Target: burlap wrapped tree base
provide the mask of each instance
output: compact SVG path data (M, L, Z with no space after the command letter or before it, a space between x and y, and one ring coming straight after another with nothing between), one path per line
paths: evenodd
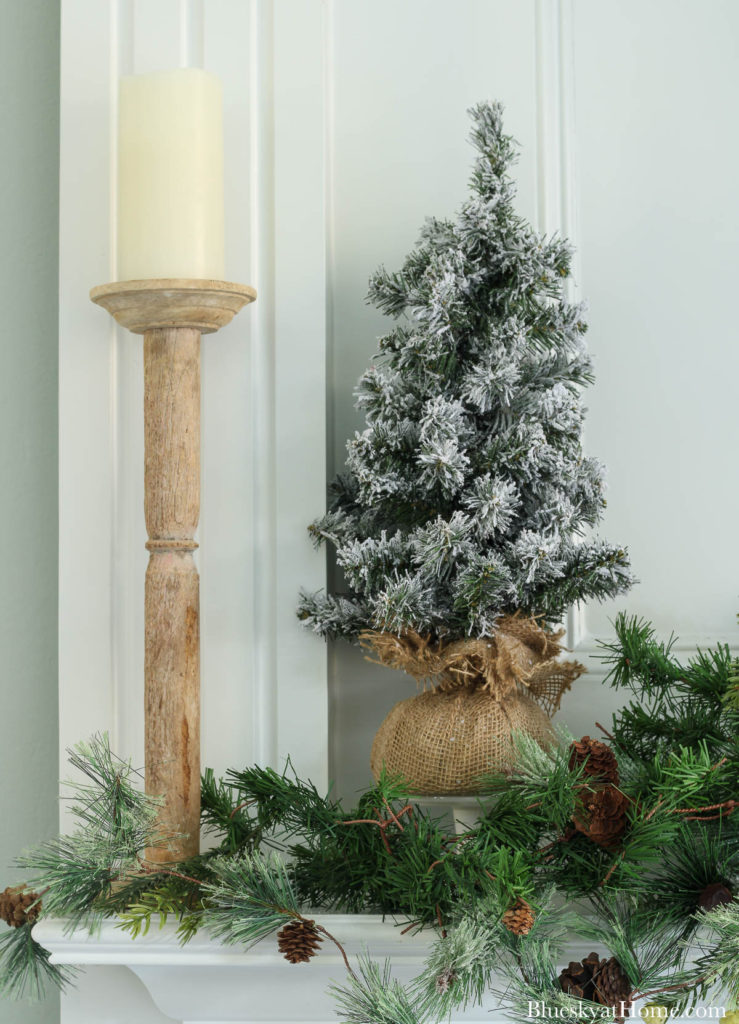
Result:
M374 777L378 777L384 764L388 771L401 774L409 783L415 795L470 794L478 790L481 776L512 765L514 752L511 735L514 730L526 732L542 744L554 741L554 736L550 721L543 709L527 694L513 694L501 702L486 691L459 690L452 692L429 690L396 704L384 720L374 740L371 755L371 767Z
M381 725L372 747L371 768L376 779L383 769L402 774L418 795L472 794L480 790L480 777L511 766L514 759L513 732L524 732L543 745L555 738L548 716L556 710L564 693L585 669L579 663L559 661L561 633L550 633L532 619L517 615L502 618L493 637L462 639L447 644L435 643L411 631L402 636L372 631L362 634L362 643L382 665L407 672L430 690L395 705Z

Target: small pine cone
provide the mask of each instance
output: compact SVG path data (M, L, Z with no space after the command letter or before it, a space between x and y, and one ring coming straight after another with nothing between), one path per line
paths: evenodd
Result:
M623 1021L629 1014L632 1003L632 987L618 960L614 956L601 962L600 970L593 977L596 1002L614 1009L614 1021Z
M571 770L584 764L584 777L595 778L619 786L618 763L612 750L608 745L584 735L581 740L573 742L570 748L569 766Z
M594 842L607 849L618 846L627 828L627 811L629 800L617 787L610 784L594 790L582 787L578 806L572 819L576 829L586 835Z
M0 918L12 927L19 927L26 923L33 924L37 918L41 909L41 901L37 902L38 894L25 890L23 886L14 888L8 887L0 894Z
M296 920L287 924L277 933L278 949L291 964L308 962L317 952L322 940L316 929L315 922L311 920Z
M699 905L702 910L708 912L724 904L733 902L733 895L727 886L722 883L713 883L706 886L701 892L699 898Z
M450 990L458 979L458 973L452 968L446 968L435 978L435 988L437 993L442 995Z
M502 919L503 923L508 930L515 935L520 936L527 935L531 930L535 921L535 914L533 909L527 901L519 897L515 902L503 915Z
M576 998L592 1000L594 996L593 976L600 969L601 961L596 952L592 954L578 962L573 960L559 975L559 980L562 990Z

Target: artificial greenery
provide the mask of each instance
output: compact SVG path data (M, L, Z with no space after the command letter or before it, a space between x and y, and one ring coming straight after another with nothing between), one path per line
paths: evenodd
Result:
M33 1000L44 999L49 987L64 990L74 979L76 972L73 968L52 964L49 952L45 949L33 938L31 925L27 923L0 935L0 995L13 999L29 997Z
M632 700L614 716L603 747L562 734L547 751L520 735L517 765L508 775L489 778L476 824L460 835L451 834L447 823L408 801L402 780L384 776L350 808L296 777L290 765L281 773L259 767L230 771L222 781L206 770L202 784L203 822L215 845L194 859L171 866L148 861L146 851L172 840L157 831L158 802L141 793L139 774L112 754L104 736L76 748L70 758L83 779L71 785L78 831L45 844L22 858L30 888L42 895L42 913L64 917L71 927L91 927L110 916L135 936L164 921L176 920L182 942L202 927L219 940L247 947L294 921L328 935L320 921L321 911L371 912L392 915L408 928L434 928L439 936L416 983L406 990L389 981L388 967L365 960L349 965L348 981L336 993L342 1021L419 1024L438 1020L493 988L519 1018L537 1001L560 1011L575 1009L579 1000L562 990L557 973L565 935L581 935L583 955L596 946L617 962L631 992L680 1011L718 986L739 1000L739 794L739 711L733 701L738 671L727 647L717 647L681 665L645 622L620 616L614 641L602 647L611 685L631 687ZM60 984L66 980L25 925L2 936L0 953L4 993L39 992L46 976ZM618 829L603 836L582 811L603 789L618 791L624 801L605 805ZM510 927L511 907L529 907L533 926L518 933ZM699 717L704 735L692 735L689 717ZM586 1019L605 1010L593 1002Z
M472 109L472 142L477 152L470 181L471 194L454 219L427 219L418 244L396 273L381 267L371 279L368 300L397 323L379 342L379 353L358 383L357 406L366 416L366 428L349 440L346 470L332 483L330 510L309 528L316 543L332 547L345 582L335 593L303 594L299 614L319 635L355 640L362 630L415 631L434 640L491 635L500 616L520 610L553 625L577 599L612 597L626 591L633 581L625 548L591 536L605 506L602 466L582 451L582 388L592 382L592 367L583 339L586 329L583 307L566 299L572 253L564 239L539 235L515 210L515 186L509 172L516 158L515 142L503 130L501 105L485 102Z

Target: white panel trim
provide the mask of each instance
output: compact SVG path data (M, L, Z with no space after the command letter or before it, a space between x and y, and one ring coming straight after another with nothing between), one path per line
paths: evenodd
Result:
M254 509L255 557L253 578L254 634L252 665L254 684L253 742L255 759L261 764L277 767L278 751L277 728L276 526L275 433L274 401L275 389L275 219L274 178L274 29L272 4L267 0L251 0L251 19L250 88L254 138L250 179L250 200L254 218L252 238L252 260L259 289L259 299L254 308L253 350L252 369L256 386L252 390L254 445L253 499Z
M112 398L116 379L114 326L88 301L89 287L109 279L112 217L108 184L111 164L109 121L112 76L110 56L117 46L114 6L89 0L63 4L61 41L60 188L59 513L59 596L60 750L62 776L66 775L66 746L96 730L113 730L115 724L112 652L113 610L111 601L113 574L112 530L115 499L115 433ZM92 37L97 41L95 46L79 44Z
M537 229L547 235L557 234L568 238L575 246L573 277L568 283L567 296L570 301L576 300L579 275L578 271L575 167L573 158L574 100L572 17L571 0L535 0L535 41L537 152L536 169ZM575 647L586 634L585 609L579 602L568 611L565 621L567 646Z
M336 77L335 36L335 0L323 0L324 10L324 149L325 171L324 181L326 268L326 297L325 306L326 328L326 355L327 381L334 381L335 328L334 313L336 286L335 188L335 139L336 120L335 99ZM327 484L336 474L334 448L335 420L335 402L326 390L326 452Z
M182 67L204 67L204 0L180 0L181 7L180 20L180 48L181 54L180 59Z
M131 738L124 711L132 704L127 683L137 663L136 653L141 645L136 630L133 567L135 563L135 533L131 519L127 512L127 484L140 468L135 457L135 437L130 437L130 427L136 420L137 409L132 402L137 375L142 373L143 361L135 341L112 323L115 336L114 374L111 384L111 411L114 436L113 453L113 487L111 553L112 561L112 593L113 625L111 637L111 653L114 718L111 740L112 749L124 751ZM108 128L110 159L109 197L111 224L108 281L117 278L117 179L118 81L121 75L132 73L134 62L134 0L115 0L111 5L115 29L110 55L110 95ZM143 741L140 750L130 750L130 755L143 765ZM140 659L140 671L143 676L143 650Z
M537 146L537 227L540 232L550 234L562 230L561 178L562 174L561 145L560 32L560 0L535 0L535 43Z
M299 774L311 778L320 791L328 786L328 711L326 647L300 626L295 614L299 586L314 591L326 586L325 556L311 548L306 531L307 523L325 508L326 462L326 370L325 23L322 3L296 5L289 0L274 0L275 260L275 355L277 367L275 401L276 486L276 521L280 539L276 550L276 586L278 761L290 756Z

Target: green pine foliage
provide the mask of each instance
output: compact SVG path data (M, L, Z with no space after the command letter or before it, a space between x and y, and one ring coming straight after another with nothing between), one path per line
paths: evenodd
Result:
M720 645L709 651L701 651L685 665L673 657L674 637L666 642L659 642L651 625L643 620L621 614L615 621L616 640L603 646L602 660L610 666L609 681L613 687L630 689L634 698L615 721L614 734L618 746L629 756L648 762L655 754L661 755L704 744L712 757L718 760L725 754L736 757L739 710L735 703L737 665L727 645Z
M49 990L57 989L64 990L73 980L76 975L75 968L51 964L49 952L45 949L33 938L31 925L27 923L17 928L12 928L0 936L0 996L12 999L27 998L31 1001L41 1001Z
M31 888L43 892L42 913L62 914L73 928L111 917L135 937L172 920L183 942L202 928L222 941L247 948L309 912L321 932L320 912L374 912L392 916L411 929L434 928L439 936L417 981L405 991L392 980L388 967L361 959L336 992L344 1021L431 1023L493 990L521 1018L533 999L563 1013L578 1002L561 990L558 978L565 934L582 937L582 956L596 947L604 958L616 957L633 990L682 1011L717 986L739 1001L739 743L731 695L738 670L722 645L681 665L674 657L674 644L660 642L649 624L623 616L616 622L616 641L603 647L612 685L630 687L632 700L612 721L611 748L618 763L618 782L607 782L625 796L624 829L612 845L602 846L576 824L584 802L605 783L571 758L572 738L564 730L548 750L519 735L515 770L489 779L475 826L456 836L444 821L408 801L403 780L385 775L350 808L297 777L289 764L282 773L259 767L231 771L222 781L204 772L201 811L215 845L200 856L172 867L145 863L144 849L163 840L156 832L157 803L142 794L138 774L111 753L104 736L72 751L72 762L84 780L73 785L73 802L80 828L23 856ZM1 990L7 994L39 993L47 981L64 985L68 976L53 966L27 923L0 938ZM519 900L531 906L535 922L527 934L512 934L505 917ZM687 708L705 723L705 737L692 736ZM718 887L731 902L713 908L704 896ZM697 941L701 951L696 961L690 957ZM602 1013L593 1003L587 1014Z
M267 857L257 854L241 854L234 857L220 857L212 861L211 867L216 879L205 886L207 905L205 918L209 932L227 944L238 944L247 948L284 924L286 920L300 918L298 900L292 886L289 871L283 862L275 856Z
M80 743L69 752L70 765L82 776L69 783L71 810L79 825L74 833L52 839L18 860L18 865L31 873L27 884L35 891L44 891L43 906L45 914L66 918L71 929L81 926L94 926L107 899L111 897L118 881L140 869L143 850L165 845L169 840L161 835L157 819L161 801L146 795L139 786L140 774L111 752L107 735L93 737L89 743Z
M365 955L359 958L358 971L350 975L346 985L335 985L332 990L336 998L342 1021L346 1024L422 1024L431 1019L422 999L414 998L391 976L391 964L387 961L381 967Z
M626 591L633 581L625 549L591 536L605 505L602 466L581 451L582 388L592 381L592 367L585 346L583 308L566 300L571 254L566 241L540 236L514 211L515 188L510 172L517 149L503 130L501 106L485 103L472 109L472 142L477 152L470 182L471 194L454 220L428 219L417 244L399 271L378 270L370 282L369 301L397 322L379 342L379 354L357 384L357 406L366 416L366 428L349 441L346 470L332 483L330 511L309 527L315 543L330 545L345 579L343 591L302 595L299 613L305 624L322 636L355 639L361 630L416 631L436 638L490 635L499 616L519 609L553 624L568 606L581 599L612 597Z

